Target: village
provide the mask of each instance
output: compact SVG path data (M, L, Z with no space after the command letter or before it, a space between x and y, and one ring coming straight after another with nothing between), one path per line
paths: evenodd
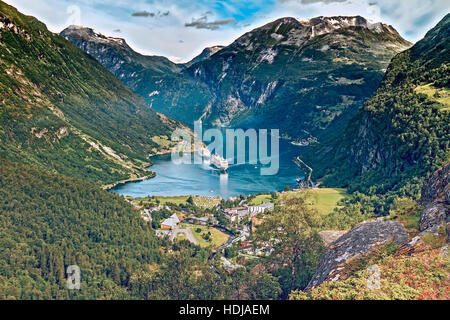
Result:
M275 203L267 201L261 202L267 198L255 199L251 197L243 197L231 198L226 201L220 198L193 196L189 197L152 197L136 199L127 198L141 214L142 219L150 225L155 232L156 236L174 241L181 240L187 240L195 245L211 249L211 260L219 257L225 269L231 271L241 266L246 259L255 259L259 256L270 254L270 249L265 247L255 248L252 244L252 235L256 228L263 220L265 216L275 209ZM268 197L272 200L276 199Z
M178 241L187 240L192 244L210 250L210 260L219 259L224 267L229 271L235 270L250 261L255 260L263 256L269 256L273 250L269 243L255 243L254 235L257 228L264 220L285 199L301 196L303 190L295 189L277 193L242 196L226 200L219 198L203 196L181 196L163 197L157 196L142 198L125 197L140 213L143 220L150 225L156 236L174 243ZM330 212L335 208L338 201L346 196L345 189L317 189L312 191L317 195L313 198L315 203L311 203L319 212L325 214Z

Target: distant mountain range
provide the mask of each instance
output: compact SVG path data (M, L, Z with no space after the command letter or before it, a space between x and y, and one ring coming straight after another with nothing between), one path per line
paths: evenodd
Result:
M338 130L371 95L377 88L392 57L412 45L403 39L393 27L380 23L372 23L362 17L352 17L320 17L309 20L300 20L293 18L283 18L245 34L229 46L209 48L188 64L181 66L172 64L169 72L157 74L153 71L162 57L145 57L146 61L152 61L152 66L146 67L153 77L148 77L144 67L136 67L139 55L130 50L123 40L104 37L84 28L70 27L60 34L93 56L136 92L144 96L154 109L190 125L200 118L209 125L280 128L285 137L297 140L320 138ZM117 49L123 47L128 50Z

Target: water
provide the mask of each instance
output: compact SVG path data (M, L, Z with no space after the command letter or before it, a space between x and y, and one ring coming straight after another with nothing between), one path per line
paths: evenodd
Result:
M280 150L279 154L280 166L277 176L264 176L260 174L260 165L240 164L229 165L228 174L223 174L206 164L197 165L191 164L185 164L177 165L172 162L170 155L163 155L152 157L151 160L154 164L150 169L158 175L154 178L144 181L126 183L111 190L121 195L126 195L135 197L158 196L180 196L185 195L218 196L226 199L230 197L260 193L267 193L281 191L288 185L292 188L296 186L296 178L305 175L292 160L300 154L303 147L295 146L286 141L280 140Z

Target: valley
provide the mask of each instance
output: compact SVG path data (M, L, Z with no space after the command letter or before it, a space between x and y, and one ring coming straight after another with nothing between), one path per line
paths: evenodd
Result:
M176 63L164 56L139 54L124 38L104 35L87 26L68 25L59 33L51 32L44 23L0 0L0 243L0 300L377 300L449 300L450 269L447 258L450 235L450 162L449 62L450 13L445 16L416 43L407 42L394 26L358 15L300 18L280 17L242 33L226 46L218 45L204 48L200 55L185 63ZM270 129L270 154L258 130L243 133L244 150L238 149L239 138L219 161L226 163L211 167L212 152L203 148L208 138L195 136L194 121L201 120L219 150L229 142L219 140L227 129ZM177 164L171 153L177 145L192 158L201 151L210 162ZM209 26L214 33L233 20L207 23L207 13L204 18L184 25ZM82 275L79 289L70 288L68 268L77 265ZM132 14L132 18L162 18L173 14L143 12ZM263 175L263 169L277 163L274 175ZM172 140L172 134L182 128L186 136ZM189 148L200 137L201 149ZM253 163L247 149L258 155ZM373 273L383 273L373 284ZM238 163L243 152L245 163Z

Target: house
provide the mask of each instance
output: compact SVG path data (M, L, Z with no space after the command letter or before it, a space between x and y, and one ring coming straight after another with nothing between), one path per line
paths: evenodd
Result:
M170 237L171 233L169 230L164 230L158 231L157 229L156 234L156 236L162 238L166 237Z
M160 205L156 207L152 207L148 209L150 213L152 212L159 211L164 209L165 210L171 211L170 207L166 206L168 205L164 206Z
M144 221L151 223L152 223L152 218L150 210L146 209L145 208L142 212L141 210L141 217L142 217Z
M265 203L258 205L254 206L250 206L249 205L248 210L251 216L258 215L256 214L267 212L265 211L270 211L274 210L274 204L272 203Z
M236 207L238 208L234 208L224 209L223 211L224 213L226 218L233 222L242 220L244 217L248 216L249 212L247 207Z
M161 229L166 230L172 230L176 227L177 227L180 222L180 221L176 214L173 214L172 216L165 220L161 223Z

